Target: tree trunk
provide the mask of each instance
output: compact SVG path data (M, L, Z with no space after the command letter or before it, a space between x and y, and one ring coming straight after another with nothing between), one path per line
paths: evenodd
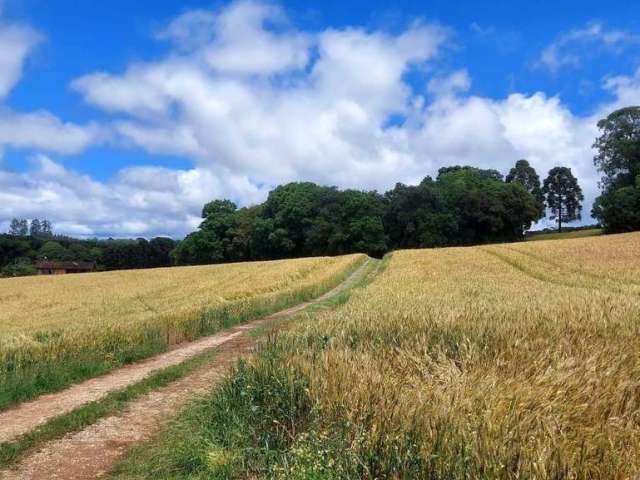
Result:
M558 233L561 233L562 225L562 198L560 195L559 199L558 216Z

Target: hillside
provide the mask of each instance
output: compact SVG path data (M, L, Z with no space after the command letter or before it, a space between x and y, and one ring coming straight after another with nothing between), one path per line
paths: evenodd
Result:
M193 404L155 441L134 452L118 471L117 478L228 478L238 476L277 478L594 478L635 478L639 473L640 438L638 382L640 375L640 347L637 341L640 312L640 233L481 247L397 251L389 258L386 270L365 288L356 290L346 304L295 324L263 349L251 363L239 366L233 376L204 399Z

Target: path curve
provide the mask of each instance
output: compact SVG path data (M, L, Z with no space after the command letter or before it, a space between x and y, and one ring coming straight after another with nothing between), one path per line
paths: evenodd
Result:
M164 420L172 415L186 399L205 391L222 378L235 363L252 349L257 340L242 334L268 322L288 318L311 305L325 300L353 286L363 275L370 260L367 260L341 284L318 298L276 313L262 319L251 321L212 336L204 338L148 360L128 366L101 377L87 381L58 393L44 396L0 415L1 434L7 437L11 431L14 439L18 432L26 432L49 419L69 411L89 401L99 399L111 391L136 382L155 370L179 363L211 348L218 347L219 352L211 362L200 367L181 379L132 401L122 414L107 417L79 432L71 433L60 439L48 443L39 451L25 459L14 469L0 472L0 478L8 480L19 479L94 479L110 470L111 466L132 446L147 440L157 433Z

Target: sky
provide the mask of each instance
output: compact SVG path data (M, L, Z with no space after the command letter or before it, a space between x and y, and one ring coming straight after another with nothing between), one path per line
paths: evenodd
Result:
M628 1L402 1L398 2L333 0L320 2L239 0L231 1L109 0L0 0L0 231L6 231L11 217L50 218L56 232L81 237L181 237L198 227L203 204L217 198L228 198L243 206L260 203L275 185L300 180L347 188L386 191L399 182L414 184L446 165L468 165L496 169L506 174L518 158L527 158L542 177L554 166L571 166L585 193L582 224L593 222L589 214L600 176L593 166L592 143L598 134L597 121L619 107L640 104L640 3Z

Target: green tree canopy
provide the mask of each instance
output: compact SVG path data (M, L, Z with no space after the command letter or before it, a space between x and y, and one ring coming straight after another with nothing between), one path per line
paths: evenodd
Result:
M529 163L526 159L519 159L504 179L507 183L518 182L522 184L534 197L537 203L539 214L537 220L545 216L545 210L544 195L542 191L540 179L536 171ZM525 228L529 229L530 225Z
M636 176L640 174L640 106L631 106L617 110L598 122L598 127L602 133L595 141L593 146L597 152L594 158L594 164L604 175L601 186L606 190L634 185Z
M619 233L640 230L640 175L637 175L635 185L618 188L605 193L599 197L596 201L592 211L593 216L599 219L606 232L611 233Z
M558 223L558 230L561 231L562 224L581 219L582 202L584 198L580 187L577 180L573 175L570 168L564 167L555 167L549 171L548 177L544 180L543 191L546 197L547 205L551 211L552 215L550 218Z

